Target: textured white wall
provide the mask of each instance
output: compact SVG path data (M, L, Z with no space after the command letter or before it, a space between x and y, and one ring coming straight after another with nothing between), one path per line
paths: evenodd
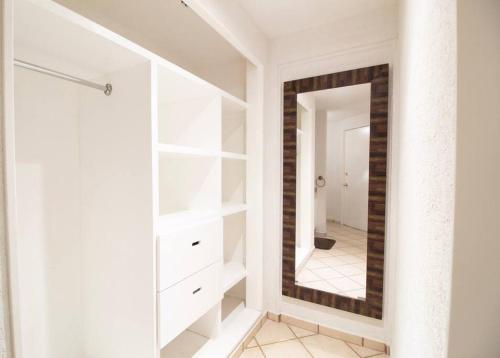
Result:
M391 350L391 356L408 358L417 357L433 358L446 357L447 349L451 279L455 179L456 99L457 84L456 79L457 53L456 35L457 23L456 0L403 0L400 4L400 71L399 164L398 265L395 316Z
M500 145L500 0L458 0L458 104L456 209L452 292L450 326L449 358L485 357L500 357L500 286L497 281L500 274L498 259L500 251L500 235L498 227L498 218L500 211L500 168L499 164Z

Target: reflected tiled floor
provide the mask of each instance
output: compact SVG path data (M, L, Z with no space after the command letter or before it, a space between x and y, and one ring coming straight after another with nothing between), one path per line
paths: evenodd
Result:
M298 285L360 299L365 299L366 295L366 269L367 247L367 236L366 232L332 222L328 222L328 229L327 237L337 240L336 243L331 250L321 250L315 249L313 253L304 266L296 276Z
M300 358L304 357L311 358L321 358L325 357L334 358L389 358L386 354L337 339L326 336L281 322L266 320L261 328L254 338L250 342L240 357L245 358Z

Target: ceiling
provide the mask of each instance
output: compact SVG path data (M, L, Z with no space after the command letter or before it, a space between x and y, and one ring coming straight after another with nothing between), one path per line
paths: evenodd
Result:
M268 37L273 38L297 32L361 14L373 11L379 8L389 6L394 6L398 0L236 0L244 10L248 13L255 23Z
M364 113L369 113L370 107L370 95L371 83L344 87L306 93L309 95L314 97L317 111L323 110L329 112L329 119L339 120L355 116Z

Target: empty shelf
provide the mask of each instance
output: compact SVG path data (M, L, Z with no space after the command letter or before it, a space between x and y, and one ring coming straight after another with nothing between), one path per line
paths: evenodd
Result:
M247 206L246 204L238 203L223 203L222 208L222 215L225 216L234 214L246 211L247 210Z
M222 152L221 154L222 158L227 159L243 160L247 160L247 156L248 155L244 154L229 152Z
M242 263L234 262L229 262L224 264L223 281L224 288L224 292L226 292L240 281L246 277L246 269Z
M238 314L240 312L244 310L245 304L243 299L230 296L225 296L222 301L221 310L222 321L223 327L228 325Z
M262 316L260 312L253 309L245 308L243 310L236 313L235 318L230 320L227 325L223 325L222 329L219 335L216 339L211 339L193 356L194 358L211 357L228 357L246 335L255 325Z
M212 150L205 149L186 146L167 144L157 144L156 147L160 155L176 155L193 156L197 157L201 156L210 157L219 157L219 152Z

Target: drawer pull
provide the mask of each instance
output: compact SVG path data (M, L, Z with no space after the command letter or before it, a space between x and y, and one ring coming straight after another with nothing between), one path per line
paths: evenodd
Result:
M200 290L201 292L201 287L197 288L197 289L193 291L193 295L199 292Z
M200 244L200 241L196 241L192 243L192 246L196 246Z

